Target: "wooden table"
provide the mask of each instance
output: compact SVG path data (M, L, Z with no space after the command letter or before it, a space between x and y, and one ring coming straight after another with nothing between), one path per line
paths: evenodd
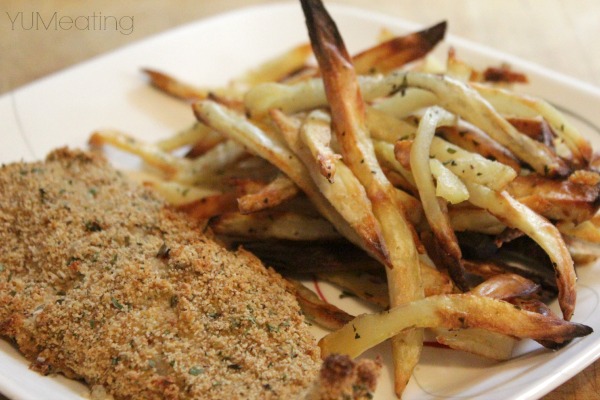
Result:
M263 0L183 0L176 2L165 0L139 0L135 2L125 2L117 0L88 0L84 2L73 0L4 0L0 20L0 95L51 73L110 50L179 25L242 6L270 2ZM600 36L600 3L596 0L487 0L338 0L338 2L354 5L429 25L443 19L448 20L450 33L520 57L596 86L600 86L600 46L597 41ZM134 24L131 32L80 30L50 32L22 29L15 18L21 10L26 16L35 11L49 17L55 12L71 16L99 14L117 16L134 16ZM563 399L600 399L600 360L543 398L550 400Z

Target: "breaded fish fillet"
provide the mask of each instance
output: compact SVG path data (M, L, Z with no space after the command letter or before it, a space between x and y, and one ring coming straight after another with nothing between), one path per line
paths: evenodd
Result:
M50 154L45 162L3 165L0 174L0 335L12 339L37 370L45 373L60 372L70 377L82 379L92 386L101 386L117 399L174 399L295 398L317 378L320 363L318 350L295 300L282 278L245 251L229 252L202 234L198 226L167 207L149 192L131 183L108 165L101 157L83 152L60 149Z

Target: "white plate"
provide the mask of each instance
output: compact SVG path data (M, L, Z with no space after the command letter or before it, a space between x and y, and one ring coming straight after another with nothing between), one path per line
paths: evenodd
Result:
M49 150L62 145L85 147L88 136L95 128L116 127L147 140L155 140L187 126L194 120L189 107L148 87L138 71L142 67L152 67L197 84L216 86L275 54L308 39L299 4L290 3L249 8L184 26L69 69L0 97L0 119L3 123L1 133L0 162L41 159ZM578 299L575 320L593 327L596 332L557 352L548 352L529 340L522 342L517 349L517 357L510 361L498 363L444 349L426 348L405 394L404 399L449 398L513 399L531 399L540 397L579 372L600 356L600 313L596 312L600 295L600 264L579 269ZM458 51L459 56L481 66L506 62L527 73L531 81L526 90L547 99L570 113L575 124L600 148L600 115L596 110L600 100L600 90L514 58L450 36L440 49L441 53L451 43ZM88 397L87 389L82 385L60 377L43 377L27 369L28 363L7 343L0 340L0 392L14 399L79 399ZM341 31L350 50L355 51L373 44L380 29L385 26L398 33L416 29L417 25L371 12L331 4L329 8ZM392 398L390 371L385 369L377 395L378 400ZM388 348L382 344L368 355L381 354L389 363ZM326 296L338 302L338 293L325 286ZM359 307L350 299L344 299L344 306Z

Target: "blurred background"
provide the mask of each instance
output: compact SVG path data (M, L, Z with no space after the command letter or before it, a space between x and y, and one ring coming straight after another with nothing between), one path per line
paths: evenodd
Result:
M243 7L276 2L271 0L180 0L176 2L165 0L140 0L125 2L118 0L0 0L0 95L55 72L109 51L177 26ZM449 33L519 57L600 88L600 1L594 0L337 0L336 3L348 4L427 25L443 20L449 21ZM600 361L551 393L544 399L600 399ZM55 13L59 16L113 16L122 21L121 29L46 29L40 24L47 23ZM39 14L36 27L31 23Z
M176 2L164 0L139 0L127 2L115 0L46 0L42 2L33 0L1 0L0 29L0 93L4 93L39 78L92 57L179 25L192 22L213 15L246 6L276 2L272 0L180 0ZM600 24L598 20L600 5L599 0L401 0L338 0L334 2L352 5L425 24L430 24L444 19L449 22L449 33L506 52L600 87ZM93 29L45 30L41 24L49 21L55 12L59 16L113 16L123 19L123 30ZM31 27L32 14L42 16L37 29Z

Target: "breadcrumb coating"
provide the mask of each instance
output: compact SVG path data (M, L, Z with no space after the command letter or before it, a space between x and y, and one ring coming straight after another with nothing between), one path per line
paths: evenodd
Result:
M199 226L166 206L150 192L132 183L111 167L99 155L59 148L50 154L45 162L4 164L0 170L0 334L12 340L41 373L59 373L85 381L91 386L101 386L117 399L211 399L296 398L317 378L320 365L319 353L297 303L282 278L247 251L229 252L203 234Z

